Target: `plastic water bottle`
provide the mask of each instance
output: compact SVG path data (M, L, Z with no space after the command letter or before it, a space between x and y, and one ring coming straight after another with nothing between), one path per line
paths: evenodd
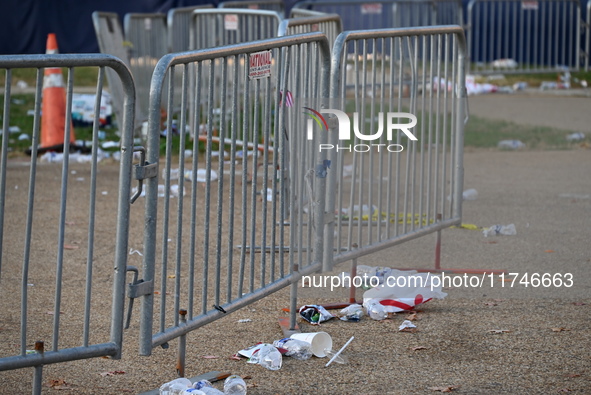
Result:
M213 387L204 387L198 390L193 390L195 391L199 391L204 394L207 395L224 395L224 392L221 391Z
M259 364L264 367L270 370L279 370L282 365L282 355L276 347L270 344L262 344L253 354L248 362L253 363Z
M305 360L309 359L313 355L312 351L311 344L297 339L285 338L280 340L274 341L273 345L276 347L281 348L288 350L288 352L284 355L300 360Z
M178 378L162 385L159 390L160 395L178 395L183 394L185 390L190 389L192 384L191 381L185 378Z
M194 383L192 388L196 390L198 390L207 395L223 395L223 392L222 392L214 387L213 386L211 382L207 380L201 380Z
M231 375L225 380L224 387L224 395L246 395L247 391L247 387L245 382L240 376L236 375Z
M383 305L376 299L370 299L365 305L367 312L367 313L370 317L371 318L375 320L382 320L386 319L388 315L387 314Z

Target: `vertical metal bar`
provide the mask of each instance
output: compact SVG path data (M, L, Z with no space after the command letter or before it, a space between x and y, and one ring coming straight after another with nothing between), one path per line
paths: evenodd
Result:
M228 304L232 299L233 272L234 230L236 179L236 141L238 138L238 99L238 79L239 59L237 55L233 57L232 99L231 118L231 129L230 176L230 180L228 226L228 274L227 297Z
M246 144L243 148L242 163L242 220L241 224L242 236L239 277L238 296L242 295L246 261L246 249L248 225L247 224L247 186L248 180L247 175L248 171L247 150ZM250 80L248 74L248 67L244 67L244 92L242 118L242 140L248 143L249 121L250 93ZM241 60L243 59L246 65L249 61L248 56L245 56Z
M400 186L401 156L396 154L396 167L394 199L395 203L395 232L394 236L398 236L400 231L399 226L400 217L402 216L403 226L404 228L406 225L406 212L400 210ZM403 71L404 67L403 42L401 37L397 37L396 41L398 50L398 60L400 64L398 71L398 89L396 110L397 112L401 111L402 105L402 99L404 87ZM400 145L401 141L400 133L397 132L396 144Z
M392 173L393 162L392 155L388 155L387 166L387 179L388 177L386 196L386 211L388 214L388 220L386 223L386 237L389 238L391 234L391 225L392 219L391 215L393 214L394 226L396 230L398 225L397 220L398 216L397 212L398 208L394 205L394 212L392 206L392 182L393 178ZM394 94L396 60L395 53L395 45L394 38L390 36L388 43L390 58L389 66L390 72L389 76L388 105L388 111L394 112L394 102L395 92Z
M412 36L407 38L409 47L409 59L411 67L410 100L410 113L416 115L417 105L416 106L418 87L418 36ZM411 230L415 230L415 220L416 214L415 209L416 169L416 158L417 146L416 142L409 140L408 143L410 147L410 156L412 156L410 163L411 167L410 186L410 211L412 216L411 223ZM420 221L418 225L420 226Z
M195 74L193 79L195 82L195 89L193 97L194 98L192 108L195 113L191 113L193 129L192 133L196 140L193 145L191 177L191 202L190 225L189 266L188 293L188 314L190 321L193 317L194 313L194 298L195 268L195 260L197 229L197 177L199 154L199 149L198 136L200 132L200 121L202 80L201 76L202 72L202 62L198 62L194 70Z
M170 210L171 163L172 157L172 117L170 112L167 117L166 128L167 132L166 136L165 171L165 184L163 215L162 246L161 257L162 261L161 274L161 293L160 324L159 329L162 333L165 329L167 291L168 265L168 246L169 232ZM169 88L167 104L172 101L171 92ZM168 69L169 77L174 75L174 68ZM178 320L175 314L174 320Z
M213 124L213 110L215 105L214 98L215 68L215 60L210 60L209 65L208 96L207 101L207 131L206 154L206 168L204 214L203 256L202 283L202 314L207 313L208 297L209 275L209 251L211 204L211 180L212 152Z
M448 85L450 81L448 63L449 65L449 36L444 34L443 38L444 42L443 45L444 49L443 60L444 73L446 84L443 95L443 104L442 127L442 180L440 201L441 203L441 213L444 219L446 217L445 202L446 196L447 182L446 178L447 174L447 149L448 113Z
M220 305L222 254L223 220L223 208L224 202L223 198L224 182L224 154L225 143L227 132L226 111L227 101L227 79L228 57L222 57L221 84L221 106L219 132L219 137L220 141L219 146L218 180L217 203L217 238L215 279L216 283L215 288L215 305Z
M427 151L428 153L428 164L427 189L426 194L427 198L426 219L429 222L436 217L434 213L431 217L431 208L432 202L431 195L433 180L433 165L434 167L433 158L432 145L433 123L433 84L431 84L431 88L429 90L428 127ZM430 53L429 57L429 81L434 81L434 36L430 35L429 40ZM436 205L432 210L436 212Z
M256 151L252 156L252 175L251 196L250 219L250 282L249 291L254 293L255 285L255 263L256 241L256 232L257 204L256 205L258 168L257 159L258 154ZM254 103L253 108L248 110L252 111L253 123L252 132L251 136L253 145L256 147L259 141L260 126L259 125L260 118L259 114L260 106L260 88L261 80L257 79L254 83ZM266 190L262 192L266 194Z
M41 364L34 367L34 374L32 390L32 395L40 395L42 392L42 381L43 365ZM39 355L44 356L44 342L40 341L35 341L35 350Z
M27 214L25 236L25 244L23 260L22 278L21 285L21 321L20 325L21 343L21 355L25 356L27 342L26 338L27 332L28 290L28 277L30 262L31 238L33 226L33 214L34 204L36 171L37 165L37 151L40 135L41 109L42 95L43 73L41 69L37 69L35 101L35 113L33 129L32 147L29 180L29 190L27 202ZM2 161L2 183L0 195L2 202L0 209L2 219L0 223L0 229L3 229L3 224L5 189L6 165L7 150L6 152L3 144L8 142L8 138L3 138ZM3 131L8 131L9 111L6 106L10 104L10 78L7 78L5 86L4 99ZM7 74L11 74L11 70L7 70ZM0 234L0 246L2 237Z
M121 140L120 144L121 156L119 172L119 189L116 237L117 241L115 251L115 271L113 275L113 287L111 333L111 341L119 347L113 358L117 359L121 358L121 351L123 339L125 300L125 285L127 269L130 207L132 162L133 156L133 139L135 115L135 90L131 73L121 74L125 94L124 99ZM149 279L153 278L153 272L148 272L147 275L152 275ZM143 345L139 348L143 351Z
M96 186L98 159L97 160L98 148L98 133L102 93L104 77L104 67L99 68L94 111L93 124L91 167L91 178L89 202L90 200L89 211L88 240L86 283L85 306L84 317L83 344L86 348L89 343L91 299L93 264L94 239L96 208Z
M183 334L179 336L176 370L179 377L185 377L185 369L186 363L185 365L186 355L186 336L187 335ZM182 326L186 325L186 318L187 310L182 309L177 312L180 317L180 325Z
M426 102L425 100L427 88L427 77L426 73L428 60L427 53L427 47L426 36L421 36L421 42L422 52L420 68L422 70L421 77L421 111L419 119L420 119L420 135L419 139L420 143L420 160L419 179L420 177L419 186L419 201L418 218L422 222L424 214L425 180L425 147L423 142L425 134L425 120ZM428 218L426 218L426 223L428 224ZM433 83L431 80L429 86Z
M186 127L186 107L188 76L188 65L182 65L181 98L181 109L179 126L180 130L178 130L179 136L178 188L177 211L177 222L175 260L175 300L174 311L178 312L180 309L182 266L183 226L184 210L184 188L185 176L184 178ZM169 77L169 96L171 99L168 103L168 117L171 118L174 111L174 79ZM166 134L172 134L172 130L168 129ZM174 321L177 326L178 321ZM178 320L178 315L175 316Z
M458 93L456 90L452 89L450 96L451 100L451 113L450 132L450 173L451 183L450 192L451 196L450 205L450 217L456 215L454 208L454 202L457 197L454 195L456 179L455 166L457 157L460 153L457 151L457 147L454 143L457 131L456 122L463 122L457 118L456 110ZM457 61L458 57L458 40L456 34L451 37L452 41L452 69L451 74L452 82L451 86L456 87L458 83L457 78L457 71L459 66Z
M454 208L453 212L460 219L462 215L462 197L464 173L463 164L464 128L465 102L467 98L467 94L465 85L466 69L465 65L466 57L466 52L465 43L461 35L457 35L456 39L458 43L457 68L457 86L455 94L457 103L456 110L455 145L456 158L454 172L455 170L455 191L451 191L455 195Z
M0 252L2 251L3 244L4 214L6 198L6 177L7 167L8 145L9 140L8 136L9 132L10 109L11 97L12 69L6 69L4 93L4 99L2 123L3 136L2 137L2 155L0 159L0 231ZM39 85L39 70L37 70L37 93L40 90ZM0 253L0 278L1 278L2 268L2 253ZM35 114L36 118L40 112L36 112ZM25 346L21 343L21 347Z
M376 45L376 39L374 38L370 40L371 45L370 52L367 56L371 55L371 82L370 86L371 91L370 106L370 124L369 135L375 130L375 102L377 78L376 67L376 58L377 54ZM368 205L369 209L368 214L368 221L367 244L371 246L373 239L373 195L374 173L373 175L374 163L374 156L373 149L370 148L369 153L368 168ZM363 122L365 127L365 119L363 116L359 122ZM382 123L384 118L380 117ZM378 213L378 222L379 220L379 211ZM363 103L365 108L366 103ZM363 203L360 200L360 205ZM360 188L362 191L364 188Z
M66 213L67 203L67 192L69 169L69 152L71 129L71 116L73 85L73 70L70 66L68 69L68 80L66 90L66 111L64 131L64 142L63 149L64 159L62 167L61 189L60 200L60 212L58 224L59 227L58 236L56 271L56 284L52 346L53 351L59 350L59 329L62 286L65 230Z

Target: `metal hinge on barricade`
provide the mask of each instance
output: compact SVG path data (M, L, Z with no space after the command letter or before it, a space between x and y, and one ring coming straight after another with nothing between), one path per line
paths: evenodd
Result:
M138 146L133 149L134 152L140 152L140 164L134 166L134 179L138 180L138 187L136 193L131 197L130 202L132 204L141 196L143 188L143 179L153 178L157 177L158 173L158 163L153 163L151 164L145 161L146 151L145 153L145 148L141 146Z
M127 296L129 299L126 321L125 324L124 329L128 329L130 325L131 316L133 307L133 303L134 299L144 295L148 295L153 293L153 281L145 281L142 279L138 280L138 271L137 267L133 266L127 266L126 271L134 273L132 282L128 284L127 289Z

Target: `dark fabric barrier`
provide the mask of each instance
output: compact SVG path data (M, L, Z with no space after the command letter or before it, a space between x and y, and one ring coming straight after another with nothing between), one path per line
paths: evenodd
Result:
M217 1L201 0L1 0L2 13L0 11L0 54L25 54L46 53L46 41L48 33L56 33L60 53L90 53L99 51L91 16L93 11L105 11L118 13L123 21L124 14L132 12L144 13L153 12L167 12L170 8L206 4L212 4L217 5Z

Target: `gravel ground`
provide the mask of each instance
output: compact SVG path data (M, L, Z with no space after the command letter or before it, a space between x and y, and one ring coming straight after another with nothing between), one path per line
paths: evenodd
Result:
M573 274L573 287L526 287L495 278L479 288L446 285L447 298L422 304L416 315L416 333L398 332L398 327L408 314L397 314L385 321L363 320L357 324L333 320L316 327L300 321L301 331L326 331L332 336L335 347L340 347L352 336L356 337L344 353L350 362L324 367L327 359L313 358L304 362L285 358L282 370L274 371L228 358L238 350L261 341L270 342L283 336L276 319L288 315L281 310L288 305L290 291L286 289L188 335L186 373L188 377L215 370L248 376L249 394L395 394L451 392L469 394L543 394L563 392L591 393L591 249L590 149L580 148L567 151L470 151L465 154L465 188L476 188L479 199L464 203L463 222L483 227L514 223L518 235L485 238L479 230L449 229L442 232L442 266L447 268L504 269L514 273ZM145 392L175 378L176 342L168 349L156 348L151 357L138 357L137 346L138 327L134 324L126 333L122 360L93 359L43 367L44 393L116 394ZM495 117L548 126L559 116L565 129L589 132L589 98L553 99L495 95L470 99L472 112L484 116ZM14 240L6 233L0 292L0 356L14 355L18 350L20 262L12 257L10 247L23 241ZM405 268L432 268L435 235L409 242L379 254L359 260L359 264ZM43 289L52 290L55 281L44 277L51 266L40 263L32 271L31 304L32 314L42 318L38 328L28 328L34 333L51 327L53 303ZM62 321L71 324L61 334L62 344L80 344L79 320L72 313L82 302L84 267L65 283ZM0 372L0 394L31 393L32 369ZM346 289L299 288L300 304L347 301ZM98 309L110 305L109 267L97 267L95 289L104 289L104 300L95 300ZM57 192L51 187L60 174L45 164L39 190L44 192L42 201L51 201ZM6 223L16 230L25 220L18 215L22 199L16 198L9 202ZM55 245L55 238L44 238L41 229L34 259L44 263L43 250ZM114 220L108 215L100 218L101 234L110 234ZM99 189L114 194L117 187L114 176ZM104 332L92 330L91 340L102 339L109 329L106 319ZM117 166L105 164L100 168L103 174L116 174ZM41 220L51 221L57 213L40 211ZM13 162L10 169L27 173L26 167ZM98 247L97 255L113 253L106 247ZM345 265L329 275L350 269ZM104 206L105 212L113 212L113 206ZM84 222L83 217L67 220ZM237 323L246 317L252 322Z

